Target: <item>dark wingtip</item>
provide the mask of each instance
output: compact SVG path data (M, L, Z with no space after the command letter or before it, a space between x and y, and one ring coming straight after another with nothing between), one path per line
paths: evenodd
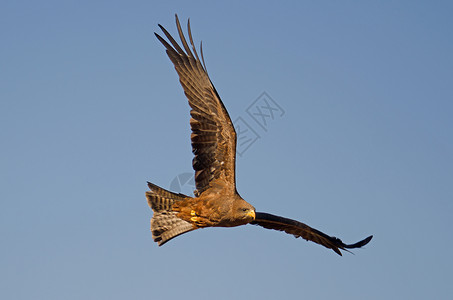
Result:
M352 249L353 248L359 248L364 246L370 242L373 237L373 235L370 236L354 244L346 245L345 244L344 248Z
M332 248L333 251L339 255L342 256L342 255L341 251L337 248ZM348 251L348 252L350 251L346 250L344 251Z

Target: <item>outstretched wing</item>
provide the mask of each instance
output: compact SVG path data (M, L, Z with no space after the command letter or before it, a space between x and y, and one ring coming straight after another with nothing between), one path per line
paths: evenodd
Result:
M365 239L354 244L345 244L338 238L329 236L303 223L290 219L281 217L266 213L262 213L256 212L256 219L252 222L250 224L261 226L268 229L272 229L286 232L286 233L294 235L296 238L301 237L308 241L312 241L335 251L337 254L342 255L340 250L349 251L346 249L359 248L367 244L371 240L373 236L370 236Z
M183 34L177 15L176 22L179 35L184 51L165 28L159 25L171 44L155 33L160 42L166 47L166 52L172 62L178 74L186 96L192 109L190 123L192 131L191 137L192 145L192 150L195 156L193 160L193 167L195 171L195 179L196 187L195 196L198 196L211 186L219 187L226 190L227 194L236 193L235 182L236 133L227 111L224 106L207 73L204 63L203 53L201 48L202 65L195 48L190 28L190 21L188 27L189 38L193 51L191 51Z

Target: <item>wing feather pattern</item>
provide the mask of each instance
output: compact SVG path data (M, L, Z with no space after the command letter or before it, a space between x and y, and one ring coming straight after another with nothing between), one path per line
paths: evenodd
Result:
M271 229L285 232L294 235L296 238L301 237L308 241L312 241L335 251L337 254L342 255L340 250L349 251L346 249L359 248L367 244L371 240L373 236L370 236L365 239L354 244L345 244L338 238L329 236L303 223L290 219L265 213L256 212L256 219L250 224L262 226L267 229Z
M192 151L194 155L193 164L196 187L195 196L199 196L210 187L214 186L223 188L225 194L232 194L236 193L235 177L236 133L228 113L207 73L204 62L203 54L201 51L202 64L195 48L190 28L190 21L188 21L188 34L192 52L185 38L177 15L175 15L178 32L181 42L182 48L163 26L159 26L169 42L156 33L154 34L165 47L167 54L174 65L191 108L191 118L190 123L192 132L191 136L192 146Z

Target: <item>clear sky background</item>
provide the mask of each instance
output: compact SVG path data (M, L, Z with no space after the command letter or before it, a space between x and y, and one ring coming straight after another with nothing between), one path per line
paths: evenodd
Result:
M452 227L453 223L453 6L451 1L304 1L266 3L179 1L165 4L161 1L2 1L0 5L0 202L0 298L9 299L452 299L453 295ZM237 160L237 184L240 195L261 211L297 219L351 244L373 233L374 238L368 246L341 257L319 245L281 233L249 225L237 228L199 230L179 237L160 248L152 240L148 225L152 213L145 200L146 180L168 188L175 177L191 171L189 108L172 65L153 33L159 22L175 35L174 13L178 13L184 26L190 16L195 43L203 40L205 58L211 78L234 120L240 117L261 137ZM247 113L247 109L264 91L285 111L268 122L264 130Z

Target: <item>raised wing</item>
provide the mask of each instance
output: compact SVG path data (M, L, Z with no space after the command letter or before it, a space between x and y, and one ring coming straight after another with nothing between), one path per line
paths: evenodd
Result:
M166 52L172 62L178 74L186 96L192 109L190 123L192 131L191 137L192 145L192 151L195 156L193 160L193 167L195 171L195 180L196 186L195 197L199 195L211 187L225 189L224 193L231 194L236 193L235 177L236 133L228 113L224 106L207 73L204 63L203 53L201 48L202 65L193 42L189 20L188 25L189 38L193 53L187 43L182 31L179 20L176 14L176 22L179 35L184 51L162 25L159 26L171 44L155 33L160 42L167 48Z
M365 239L354 244L345 244L338 238L329 236L303 223L294 220L265 213L256 212L256 219L251 224L261 226L268 229L272 229L286 232L286 233L294 235L296 238L301 237L308 241L312 241L335 251L337 254L342 255L340 250L349 251L346 249L359 248L367 244L371 240L373 236L370 236Z

